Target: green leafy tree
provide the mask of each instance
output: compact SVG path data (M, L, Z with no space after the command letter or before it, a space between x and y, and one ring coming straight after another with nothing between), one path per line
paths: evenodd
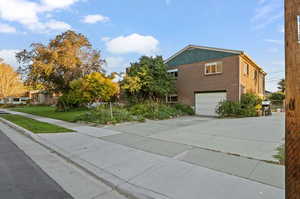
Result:
M286 86L285 79L281 79L278 83L278 88L283 94L285 92Z
M273 104L282 104L284 99L285 99L285 94L282 92L279 91L271 94L270 95L268 98L271 102L272 101Z
M262 103L262 98L261 98L258 96L252 93L246 93L241 96L241 103L242 107L255 107L260 104Z
M102 71L103 60L101 60L99 51L93 49L92 46L86 37L73 31L67 31L57 36L46 45L36 43L31 45L31 51L24 50L18 53L16 57L20 64L22 64L20 71L22 71L23 75L26 79L26 83L31 86L38 85L42 85L47 90L53 92L66 92L70 90L70 82L79 78L81 78L90 73Z
M139 62L133 63L131 65L128 69L123 82L122 83L122 88L129 99L133 99L141 101L146 100L159 100L164 99L164 97L170 94L175 92L174 77L167 72L167 67L164 63L163 58L160 56L154 57L150 57L144 56L140 58Z

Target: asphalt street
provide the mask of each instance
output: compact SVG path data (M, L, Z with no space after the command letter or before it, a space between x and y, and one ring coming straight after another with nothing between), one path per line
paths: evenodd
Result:
M3 199L71 199L72 197L66 192L51 178L38 166L21 150L0 130L0 198Z

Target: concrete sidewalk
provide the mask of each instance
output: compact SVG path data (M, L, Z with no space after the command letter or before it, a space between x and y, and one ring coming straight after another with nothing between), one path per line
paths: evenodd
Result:
M77 124L72 124L51 119L32 116L36 119L61 125L78 131L78 133L56 134L46 134L34 135L34 137L44 144L66 157L71 161L83 167L87 170L121 191L135 195L139 198L150 196L154 198L192 198L198 199L200 195L204 198L229 198L234 199L245 198L258 199L262 198L267 199L280 199L284 198L283 181L283 167L255 160L251 160L226 154L204 150L186 145L178 144L155 139L146 138L142 136L134 136L106 129L84 126ZM30 116L27 113L22 115ZM230 173L234 175L226 174Z

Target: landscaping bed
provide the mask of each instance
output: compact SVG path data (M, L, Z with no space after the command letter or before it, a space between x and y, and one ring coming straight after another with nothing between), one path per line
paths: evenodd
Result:
M86 122L98 124L113 124L125 122L136 121L142 122L147 119L156 120L160 120L173 118L186 115L194 115L194 112L192 108L188 106L180 104L167 104L152 102L145 102L141 103L132 105L113 105L110 109L110 106L106 105L101 105L97 107L88 109L86 108L77 109L73 109L69 111L61 112L63 111L57 111L55 107L49 106L26 106L20 107L10 108L10 110L46 117L57 119L69 122Z
M42 122L29 118L20 115L10 114L1 114L0 117L1 117L11 122L28 130L32 132L37 134L42 133L58 133L73 132L75 131L65 128L55 125L44 122Z
M77 117L76 121L82 121L94 123L99 124L114 124L124 122L137 121L142 122L147 119L154 120L158 120L169 119L181 116L188 115L194 115L194 112L192 108L188 106L179 104L170 105L152 102L147 102L128 106L114 106L111 108L107 106L99 106L96 108L86 112Z

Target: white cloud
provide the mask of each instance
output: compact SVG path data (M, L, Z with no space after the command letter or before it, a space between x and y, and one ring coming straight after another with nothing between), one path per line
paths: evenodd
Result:
M105 42L109 41L111 38L109 37L102 37L101 40Z
M38 15L37 17L39 4L25 0L8 0L10 1L4 0L0 0L0 17L5 20L10 21L15 21L24 24L28 24L37 23L38 21Z
M46 29L57 30L62 30L60 31L72 29L72 27L68 24L64 22L60 21L52 20L44 24Z
M122 57L116 56L110 56L105 59L106 63L105 65L105 69L108 73L115 72L124 72L126 67L129 67L130 63L130 62Z
M152 55L158 52L158 48L159 42L157 39L152 36L145 36L138 34L135 33L127 36L120 36L116 38L107 41L106 44L107 50L112 53L120 54L133 53L149 55Z
M82 21L85 23L93 24L99 22L106 22L110 20L110 18L105 16L103 16L99 14L94 14L96 15L88 15L84 17Z
M106 60L106 64L107 68L111 69L116 68L122 68L126 67L124 65L125 61L124 58L120 57L109 57L104 60Z
M16 28L7 24L0 23L0 33L15 33L16 32Z
M40 23L30 24L26 27L36 33L48 33L52 31L64 31L72 29L71 25L68 24L62 21L52 20L49 21L44 23Z
M18 68L19 64L18 64L15 56L17 52L21 51L17 49L3 49L1 50L0 51L0 58L4 59L5 63L9 64L15 68L16 69Z
M273 43L274 44L283 45L284 42L281 40L269 39L265 39L265 42Z
M43 9L48 10L61 9L66 8L70 6L79 0L42 0L41 3L42 4L41 7Z
M0 0L0 19L12 22L17 22L34 31L38 31L43 32L47 29L50 30L59 30L63 29L70 28L70 25L66 24L67 23L52 20L44 22L41 22L40 15L44 15L46 18L52 15L48 12L52 12L58 9L63 9L67 8L79 0L40 0L39 2L31 0Z
M256 8L255 13L251 20L252 24L253 24L255 29L261 29L267 26L268 25L273 23L282 18L283 18L284 13L283 10L283 1L281 0L268 0L270 1L263 0L259 0L258 3L258 7Z

